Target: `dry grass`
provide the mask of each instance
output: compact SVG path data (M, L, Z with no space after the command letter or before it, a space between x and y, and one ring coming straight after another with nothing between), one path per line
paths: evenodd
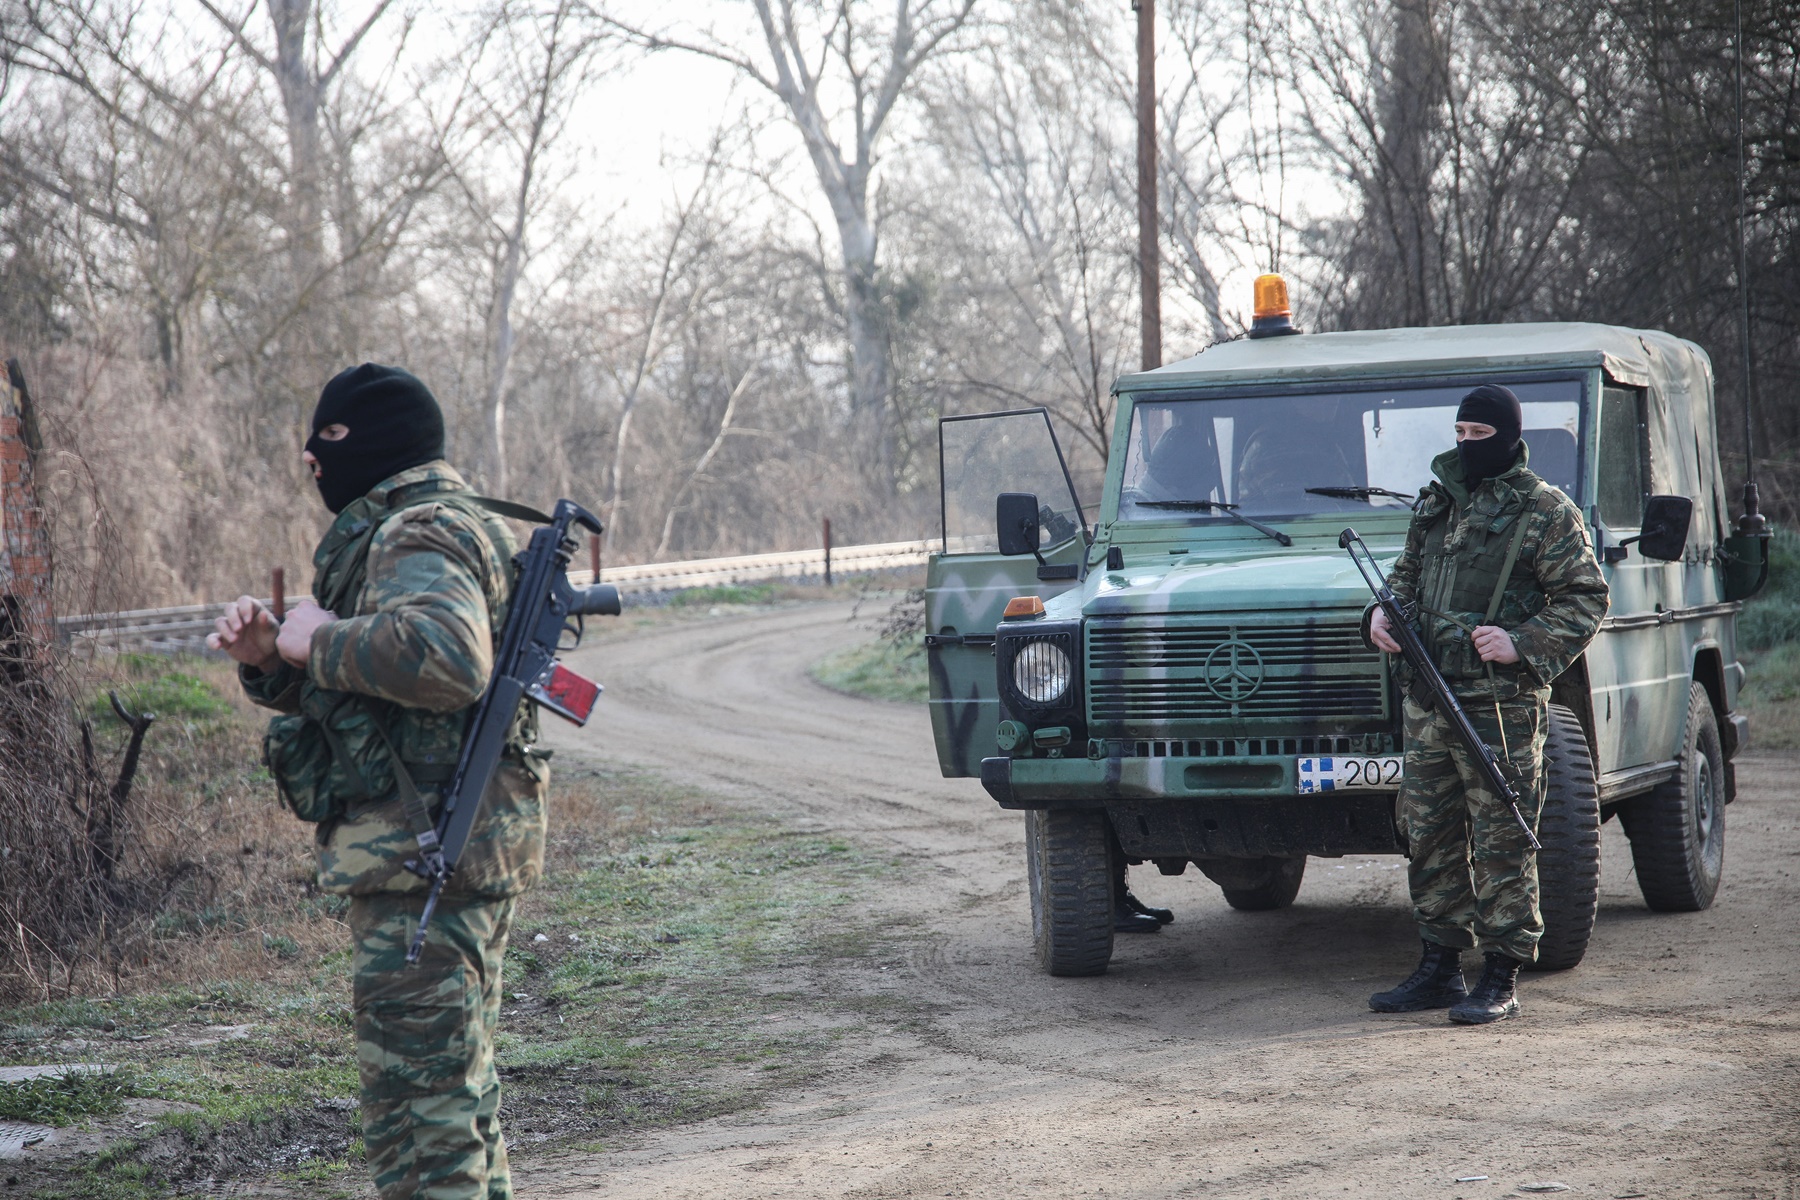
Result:
M341 931L328 918L336 903L312 889L312 862L305 830L279 806L273 786L260 766L263 718L243 697L228 664L198 659L111 657L65 668L53 681L59 698L33 718L42 734L35 762L8 761L6 905L15 933L0 960L0 994L19 999L158 989L204 976L267 979L342 942ZM87 814L115 775L129 733L101 697L115 690L133 711L162 709L146 735L134 785L117 814L117 861L110 880L99 877L87 852ZM79 742L82 722L91 730L96 780L84 778Z

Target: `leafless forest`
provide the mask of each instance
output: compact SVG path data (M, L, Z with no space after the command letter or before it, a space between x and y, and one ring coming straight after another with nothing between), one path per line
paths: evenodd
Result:
M1125 0L750 0L655 5L624 0L474 0L456 7L397 0L0 0L0 349L22 359L40 405L64 611L208 600L260 584L272 563L304 564L323 517L296 459L313 398L330 373L365 358L411 365L445 401L454 455L488 491L538 503L563 493L604 508L612 562L811 545L821 515L852 541L923 535L935 516L935 420L940 414L1045 402L1090 478L1108 430L1110 381L1138 364L1132 14ZM1167 0L1157 7L1164 348L1171 360L1242 332L1251 271L1282 269L1309 329L1574 318L1665 328L1703 343L1719 374L1731 447L1741 446L1733 5L1689 0ZM1745 0L1742 50L1757 451L1771 508L1793 513L1800 371L1800 8ZM588 186L610 145L660 103L649 70L678 60L733 80L716 122L667 147L668 172L632 181L630 206Z

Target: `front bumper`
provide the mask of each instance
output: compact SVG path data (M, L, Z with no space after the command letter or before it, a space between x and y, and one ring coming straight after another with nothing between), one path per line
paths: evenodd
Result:
M982 760L982 784L1003 808L1022 809L1091 806L1108 800L1234 797L1296 798L1296 759L1292 757L1166 757L1050 758L993 757Z
M1322 855L1405 851L1394 822L1394 792L1350 790L1295 795L1293 759L1017 759L997 757L982 761L982 784L1004 809L1104 808L1126 854L1135 859Z

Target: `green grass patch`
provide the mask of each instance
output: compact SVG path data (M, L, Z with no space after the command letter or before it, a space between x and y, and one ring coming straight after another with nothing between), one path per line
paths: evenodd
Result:
M736 1111L813 1077L854 1013L828 1010L792 972L877 953L898 935L860 915L853 902L891 867L832 836L798 833L645 774L585 767L559 756L552 798L552 842L546 882L519 902L505 965L505 1001L496 1056L505 1094L503 1122L515 1151L616 1145L639 1129ZM0 1010L0 1063L42 1061L44 1045L80 1039L120 1074L47 1082L15 1110L22 1119L104 1120L134 1095L177 1107L154 1115L125 1108L115 1141L101 1154L58 1164L18 1164L18 1194L73 1200L135 1200L187 1190L205 1179L253 1182L258 1194L369 1195L352 1101L357 1096L347 944L333 919L342 907L311 899L317 932L272 933L255 922L204 909L156 930L161 939L204 935L267 958L269 979L211 979L119 996L73 996Z
M778 587L772 584L728 585L685 589L674 594L668 601L669 607L682 608L730 604L745 605L764 605L773 603L777 599Z
M1738 623L1740 647L1751 651L1769 651L1800 640L1800 535L1792 531L1777 530L1771 542L1769 578L1762 592L1747 603Z
M76 1070L14 1083L0 1084L0 1120L64 1127L89 1117L111 1116L123 1111L125 1100L139 1094L138 1076L133 1070L83 1071Z
M828 656L812 668L812 676L825 686L848 693L886 700L910 703L924 703L929 695L927 652L915 638L904 641L882 637L865 644L848 648Z
M150 713L161 719L196 721L217 720L232 711L229 702L206 680L179 671L171 670L151 678L132 681L115 690L126 709L135 714ZM119 721L106 694L102 693L91 700L90 709L95 718L117 725Z
M1739 646L1748 678L1740 700L1751 721L1752 748L1800 749L1800 533L1779 529L1772 540L1769 579L1763 591L1747 603L1738 621Z

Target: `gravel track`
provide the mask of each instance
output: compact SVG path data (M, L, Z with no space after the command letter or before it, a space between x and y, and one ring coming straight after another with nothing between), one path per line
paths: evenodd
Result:
M567 748L657 770L807 828L840 832L904 864L888 891L866 898L871 913L892 915L896 936L871 962L825 966L802 983L865 1016L816 1084L754 1113L653 1133L629 1149L514 1164L521 1196L690 1197L1503 1197L1532 1182L1561 1181L1577 1196L1795 1198L1800 1195L1800 1025L1793 1004L1800 973L1794 911L1800 830L1790 794L1794 758L1752 755L1740 763L1741 798L1730 808L1726 882L1709 912L1661 917L1644 909L1617 822L1605 826L1600 922L1585 964L1568 973L1524 977L1522 1018L1486 1028L1449 1027L1441 1013L1381 1016L1366 1011L1365 996L1402 978L1417 959L1398 856L1312 860L1296 905L1278 913L1235 913L1197 871L1177 879L1135 868L1134 891L1178 916L1161 934L1122 938L1107 976L1057 981L1031 963L1021 816L997 810L974 781L940 779L925 714L917 708L845 697L811 682L805 668L831 650L867 636L843 605L821 603L616 631L572 659L609 689L589 730L555 735Z

